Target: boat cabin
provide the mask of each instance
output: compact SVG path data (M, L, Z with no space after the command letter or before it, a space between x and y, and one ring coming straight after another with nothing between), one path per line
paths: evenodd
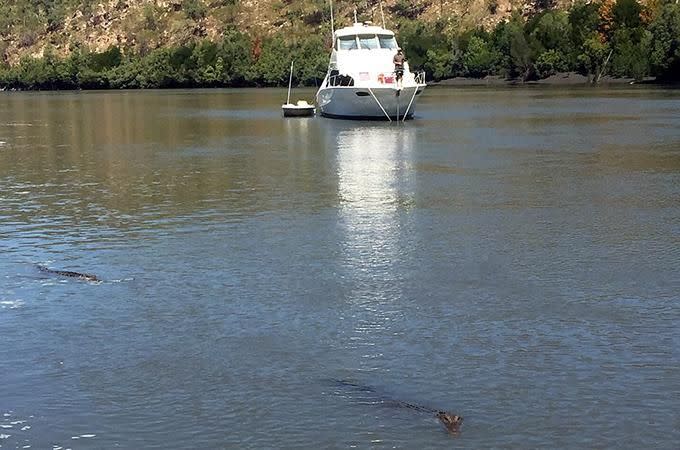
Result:
M355 24L351 27L342 28L335 33L336 37L334 47L335 51L368 50L383 50L396 51L398 46L393 32L376 26L372 26L369 22L363 24Z
M352 26L336 30L334 46L331 55L329 69L329 84L335 86L353 86L356 81L364 81L378 82L380 77L390 76L394 70L393 57L399 47L393 31L367 23L356 23ZM381 85L385 81L380 81Z

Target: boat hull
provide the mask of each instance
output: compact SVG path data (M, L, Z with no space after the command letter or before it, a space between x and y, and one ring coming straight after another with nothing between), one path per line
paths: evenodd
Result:
M405 113L407 119L413 117L418 97L424 89L424 85L407 86L400 90L390 87L384 87L372 88L352 86L332 86L321 88L317 94L317 103L320 114L326 117L336 118L382 120L388 120L388 115L391 120L403 119Z
M285 104L282 108L283 116L286 117L309 117L314 115L315 111L315 107L313 106L300 107L296 106L285 106Z

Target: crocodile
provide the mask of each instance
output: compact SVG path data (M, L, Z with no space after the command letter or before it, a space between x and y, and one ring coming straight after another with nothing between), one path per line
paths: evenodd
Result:
M38 265L38 270L45 273L67 277L74 278L87 281L96 282L103 281L95 275L90 274L71 271L61 270L55 270L44 266Z
M350 381L344 380L334 380L336 384L344 388L350 388L356 391L369 394L373 397L377 398L382 405L411 409L420 412L431 414L441 422L449 433L454 434L458 434L463 421L463 417L448 411L441 410L399 400L387 397L377 392L375 388Z

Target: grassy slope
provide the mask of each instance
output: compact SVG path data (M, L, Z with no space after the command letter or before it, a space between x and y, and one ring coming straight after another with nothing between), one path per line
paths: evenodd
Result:
M74 47L81 46L93 51L103 51L116 45L125 51L143 54L155 48L180 45L200 38L217 39L226 28L236 28L256 37L283 31L292 39L312 33L328 34L329 24L328 0L108 0L100 2L89 0L7 0L0 4L0 53L4 62L14 66L23 56L42 56L47 48L59 56L67 56ZM507 0L384 0L383 5L388 27L395 27L397 16L408 14L420 20L429 21L441 20L451 32L482 26L489 28L510 15L514 9L529 15L539 7L535 1ZM380 0L335 0L336 26L351 24L354 7L358 10L360 20L380 21ZM569 6L570 0L558 0L558 6Z

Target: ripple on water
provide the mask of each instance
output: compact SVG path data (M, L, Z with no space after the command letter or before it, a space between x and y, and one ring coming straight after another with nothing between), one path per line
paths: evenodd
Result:
M16 300L4 300L0 301L0 310L10 309L10 310L14 309L18 309L24 306L24 301L19 299Z
M25 417L20 416L14 411L3 412L0 418L0 448L31 448L35 445L39 448L48 448L41 445L33 443L31 437L36 438L29 433L35 426L31 423L36 417L32 415ZM91 433L84 433L71 436L72 441L83 439L93 439L97 437L97 434ZM53 441L50 448L53 450L71 450L70 447Z
M14 448L31 448L30 437L28 431L32 429L32 425L29 424L29 419L31 419L35 416L30 416L27 418L16 417L14 411L9 411L2 414L2 419L0 419L0 448L2 448L6 445L14 445Z

